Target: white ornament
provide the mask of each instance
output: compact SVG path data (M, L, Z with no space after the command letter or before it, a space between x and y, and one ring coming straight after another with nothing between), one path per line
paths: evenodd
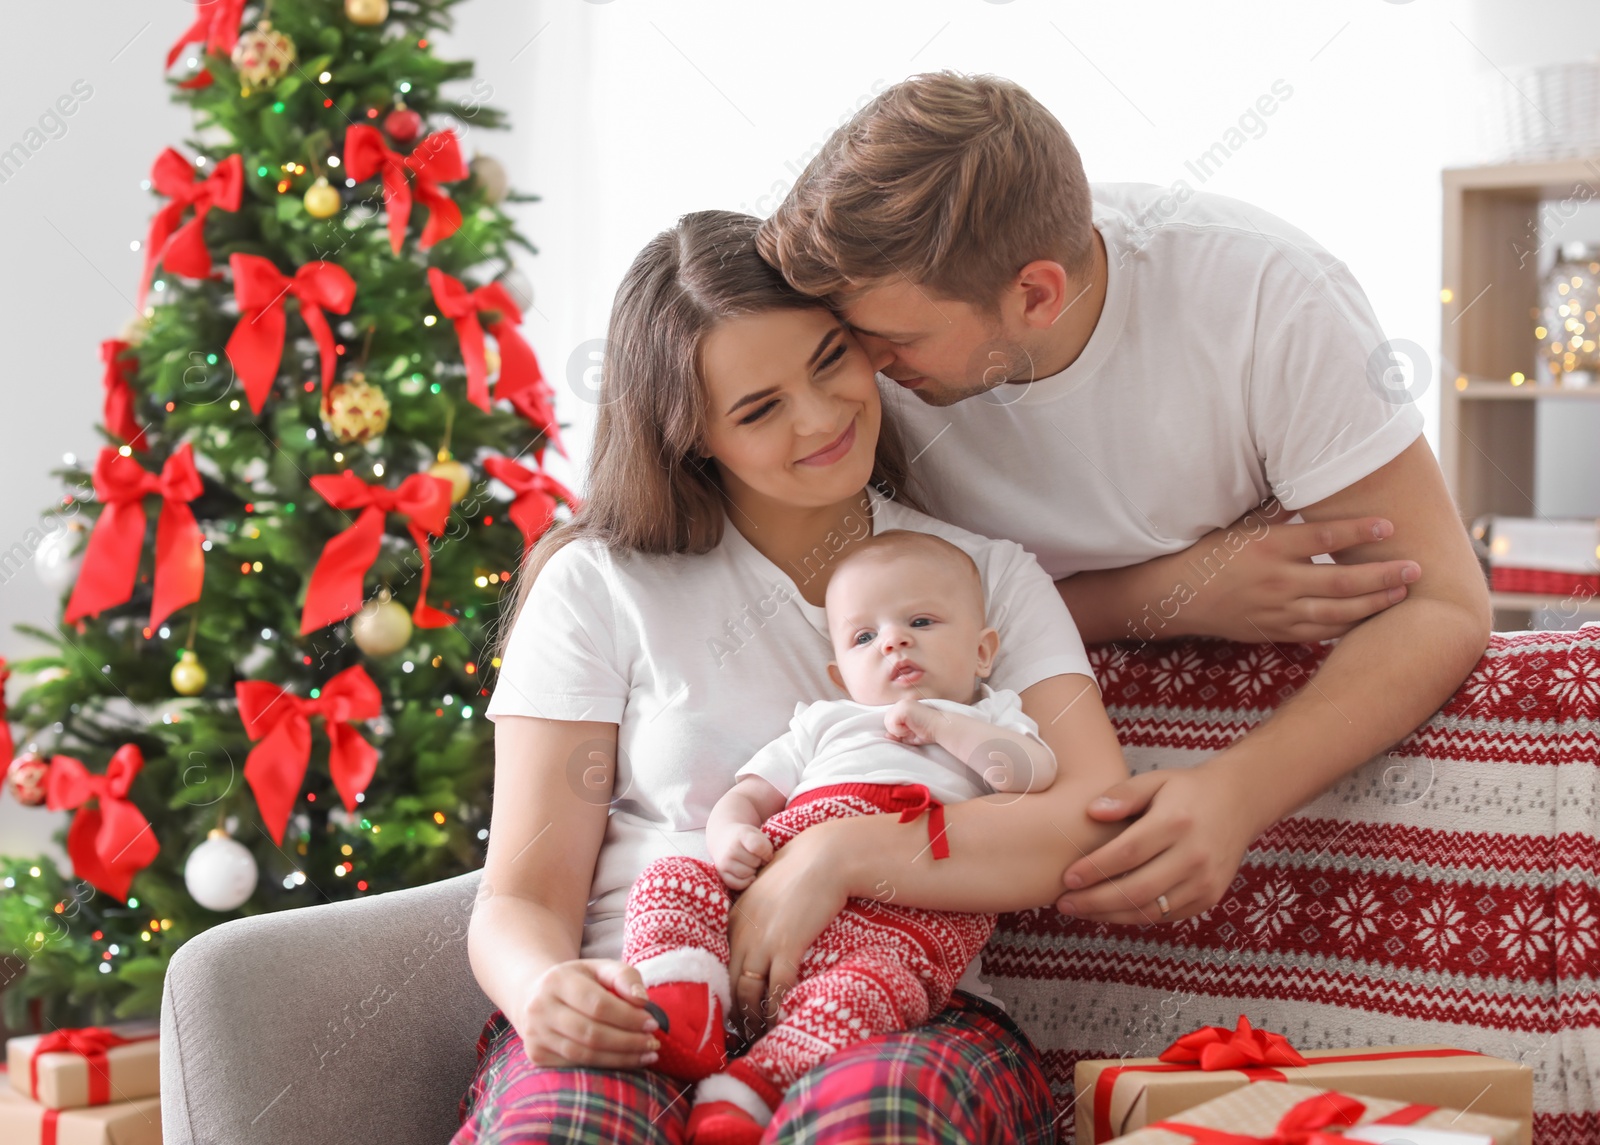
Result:
M35 572L41 582L48 588L62 593L76 582L82 557L83 527L75 521L48 533L35 551L33 561Z
M520 309L524 311L531 309L533 302L533 287L527 277L517 267L510 267L498 280L511 294Z
M492 204L498 204L505 199L509 191L509 176L503 164L492 156L486 155L478 155L472 160L470 167L472 175L482 188L486 201Z
M258 878L258 868L254 856L247 848L219 829L210 832L206 840L194 849L186 861L184 871L185 884L191 896L201 907L218 912L232 911L248 900L254 891Z

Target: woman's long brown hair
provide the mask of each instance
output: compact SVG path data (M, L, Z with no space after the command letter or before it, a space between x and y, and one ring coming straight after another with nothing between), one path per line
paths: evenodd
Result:
M538 573L557 550L578 538L594 538L612 549L662 554L708 552L721 543L724 495L715 463L697 453L705 438L707 400L699 369L700 347L707 333L724 319L770 311L818 308L822 304L795 291L757 252L755 238L762 221L733 211L702 211L683 216L674 227L654 237L637 256L618 289L610 316L599 391L599 407L584 503L571 519L550 529L524 556L510 607L502 613L495 654L502 657L512 629ZM885 495L920 509L902 439L885 408L876 449L872 483Z

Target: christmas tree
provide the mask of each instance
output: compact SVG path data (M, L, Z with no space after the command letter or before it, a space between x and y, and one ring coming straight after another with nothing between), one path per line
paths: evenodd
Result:
M36 681L11 701L0 743L11 796L74 815L62 838L73 874L42 857L0 862L0 976L8 1023L78 1024L157 1012L166 964L180 943L228 918L339 900L429 882L480 866L488 827L493 728L484 718L500 602L522 554L572 496L542 470L545 447L561 448L549 388L518 325L530 299L510 256L524 241L500 205L508 196L504 171L490 156L466 157L503 118L476 98L445 94L473 68L432 54L453 0L197 0L195 21L167 56L168 83L194 113L195 137L158 155L147 184L155 198L137 314L123 337L103 342L104 446L58 471L66 492L47 513L35 562L63 593L58 626L21 628L52 651L13 667Z

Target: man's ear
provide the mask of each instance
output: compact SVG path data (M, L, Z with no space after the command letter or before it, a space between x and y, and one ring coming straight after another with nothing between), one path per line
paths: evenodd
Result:
M829 677L838 688L848 694L848 689L839 670L836 662L829 662L827 669Z
M1026 264L1018 273L1012 288L1020 293L1022 305L1021 317L1024 324L1032 328L1047 328L1053 325L1063 312L1071 299L1082 288L1082 284L1075 281L1061 264L1052 260L1040 259Z
M999 642L998 633L994 627L986 627L980 635L978 645L978 658L977 675L982 679L987 679L992 673L994 661L997 655Z

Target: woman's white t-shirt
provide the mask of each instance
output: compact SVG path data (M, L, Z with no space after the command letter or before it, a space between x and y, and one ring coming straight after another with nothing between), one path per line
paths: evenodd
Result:
M786 730L797 705L841 696L825 671L832 656L823 609L806 603L792 578L753 547L726 517L722 541L708 553L660 555L610 551L594 541L576 540L558 551L540 572L515 623L485 715L617 723L618 763L606 832L592 882L581 953L586 958L620 957L624 908L629 889L646 864L662 856L681 855L709 860L704 830L713 804L734 785L737 770ZM871 532L905 528L941 536L969 553L980 571L991 625L998 629L1000 646L989 685L1018 692L1061 673L1094 676L1079 633L1054 584L1030 553L1014 542L983 537L872 494ZM564 766L580 798L587 757L568 761L499 759L497 767Z

